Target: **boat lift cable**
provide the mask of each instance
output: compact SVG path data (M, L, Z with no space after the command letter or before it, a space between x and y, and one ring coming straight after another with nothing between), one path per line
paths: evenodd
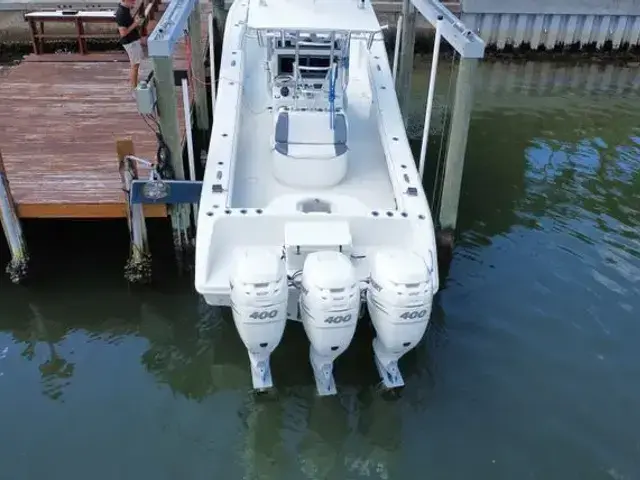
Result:
M158 149L156 155L156 171L160 174L161 178L169 180L170 179L175 179L175 172L171 163L171 151L165 142L161 132L157 132Z
M157 121L152 115L146 114L140 114L145 123L152 132L157 135L157 134L159 130L159 125ZM149 122L150 120L154 123L155 127L151 124Z
M159 124L153 115L141 115L141 116L149 128L153 131L156 136L158 146L156 154L156 158L155 169L161 178L168 179L175 179L175 173L171 165L171 153L161 133ZM155 128L149 123L149 119L155 124L156 128Z

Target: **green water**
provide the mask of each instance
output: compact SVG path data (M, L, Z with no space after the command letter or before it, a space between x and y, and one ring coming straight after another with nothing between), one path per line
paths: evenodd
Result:
M258 403L248 393L250 382L246 355L229 315L206 307L193 292L188 277L174 275L170 252L160 255L168 236L165 225L151 225L156 270L161 280L153 290L130 290L120 277L128 249L125 222L94 224L27 223L26 230L32 253L34 283L28 289L12 286L3 275L0 284L0 479L8 479L362 479L640 479L640 93L637 68L563 66L558 64L482 65L471 128L460 215L460 239L446 284L439 295L428 334L421 345L401 362L407 386L399 399L383 399L377 391L368 327L360 328L352 346L336 364L337 398L318 399L307 357L308 342L300 325L291 324L271 363L280 398ZM426 66L418 65L415 119L420 120ZM437 100L445 104L449 73L442 67ZM434 176L439 140L436 134L429 148L430 174ZM8 251L0 243L3 265ZM432 125L437 134L442 122Z

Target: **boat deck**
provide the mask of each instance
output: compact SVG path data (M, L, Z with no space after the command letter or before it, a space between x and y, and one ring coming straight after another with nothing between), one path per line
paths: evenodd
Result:
M128 60L123 51L105 53L29 55L19 65L5 70L0 78L0 96L2 103L0 110L0 149L12 193L20 218L105 218L124 217L126 212L116 153L116 139L132 138L137 156L155 160L157 146L155 134L139 114L128 84ZM174 56L174 69L183 71L186 67L185 43L181 41ZM146 216L166 216L166 206L152 205L145 207ZM179 120L184 135L184 123L180 88L176 86ZM141 79L152 70L147 59L141 67ZM210 6L203 4L201 8L203 23L207 21ZM208 31L204 24L203 35ZM147 173L141 168L140 175Z
M348 148L349 152L347 177L340 183L328 190L319 191L307 190L305 194L314 195L329 191L333 194L350 196L372 209L396 209L396 203L385 155L380 141L377 119L372 108L372 97L367 73L363 66L353 63L347 90L348 106L346 110L349 124ZM273 172L273 149L270 143L274 127L273 113L265 107L270 104L266 87L267 79L263 68L250 68L244 73L246 85L243 91L241 123L233 192L232 205L237 208L264 208L277 198L287 194L299 194L301 190L279 183ZM260 65L258 58L254 61L251 56L260 56L260 48L255 40L247 41L247 65Z

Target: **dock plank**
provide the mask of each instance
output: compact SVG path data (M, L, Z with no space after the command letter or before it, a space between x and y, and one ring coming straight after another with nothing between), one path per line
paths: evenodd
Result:
M12 194L22 218L105 218L124 217L126 212L115 148L116 139L132 138L137 156L154 161L157 149L156 136L138 112L128 84L128 66L122 51L82 54L29 55L22 63L9 69L0 79L0 96L2 103L0 110L0 144ZM174 70L186 69L185 45L182 40L175 47ZM176 87L179 123L184 137L184 125L181 87ZM166 216L166 207L153 205L144 209L147 216ZM207 15L211 8L202 8L203 36L206 40ZM147 59L141 67L141 78L151 65ZM140 177L148 176L148 169L140 167Z
M139 156L154 159L156 147L156 139L139 114L127 84L127 65L115 63L26 63L16 66L0 81L0 96L3 100L3 107L0 111L0 142L13 195L17 204L96 203L123 203L115 151L116 138L132 138Z
M127 82L128 67L126 63L110 63L106 62L82 63L63 62L51 63L25 62L13 68L0 82L0 96L3 100L3 107L0 111L0 142L13 196L18 205L31 205L28 216L35 216L34 205L105 205L104 217L112 217L113 205L124 205L114 143L120 138L132 138L137 155L147 159L154 159L157 147L155 135L138 113ZM50 216L51 209L43 208L43 216ZM139 174L147 175L149 171L142 167ZM82 216L82 209L76 208L77 216ZM97 216L93 207L89 217ZM182 115L182 107L178 104L179 114Z

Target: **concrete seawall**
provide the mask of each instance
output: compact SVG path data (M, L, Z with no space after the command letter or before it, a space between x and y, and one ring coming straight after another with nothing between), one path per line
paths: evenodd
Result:
M577 49L591 48L616 50L637 47L640 42L640 0L513 0L509 2L498 0L462 0L462 8L461 19L467 27L477 32L489 46L502 50L508 47L518 48L524 46L534 49L559 49L571 47Z
M101 10L115 9L119 0L38 0L34 1L14 0L0 0L0 43L12 43L27 44L31 42L28 26L23 17L26 11L66 9ZM373 0L374 7L381 23L388 23L391 31L393 31L401 10L402 0ZM417 30L421 36L428 36L429 32L433 30L430 24L424 19L420 17L417 22ZM47 28L51 31L66 31L73 32L74 26L53 24L47 24ZM457 15L461 12L459 0L450 0L442 2ZM109 25L89 25L95 31L114 30ZM229 7L232 2L227 0L225 4ZM208 3L208 0L199 0L203 3ZM166 4L170 0L165 0Z
M450 2L446 5L457 15L468 28L476 32L486 43L489 49L498 51L509 50L589 50L637 50L640 46L640 0L509 0L462 0L458 2ZM401 0L374 1L380 20L394 26L401 9ZM417 23L418 37L430 37L433 28L420 17Z
M640 0L512 0L508 2L501 0L451 0L442 2L461 19L469 29L474 30L487 44L489 50L563 51L636 50L640 47ZM27 23L22 19L26 10L48 10L66 8L94 10L115 8L117 0L98 1L84 0L43 0L35 1L13 0L0 0L0 44L10 43L28 45L31 41ZM388 38L393 39L396 22L401 10L401 0L372 0L381 23L389 25ZM417 52L429 48L433 32L431 25L419 15L417 23ZM67 25L47 24L49 31L73 31L73 26ZM97 31L114 30L110 25L91 25ZM228 6L232 1L226 0ZM201 0L204 4L209 0Z

